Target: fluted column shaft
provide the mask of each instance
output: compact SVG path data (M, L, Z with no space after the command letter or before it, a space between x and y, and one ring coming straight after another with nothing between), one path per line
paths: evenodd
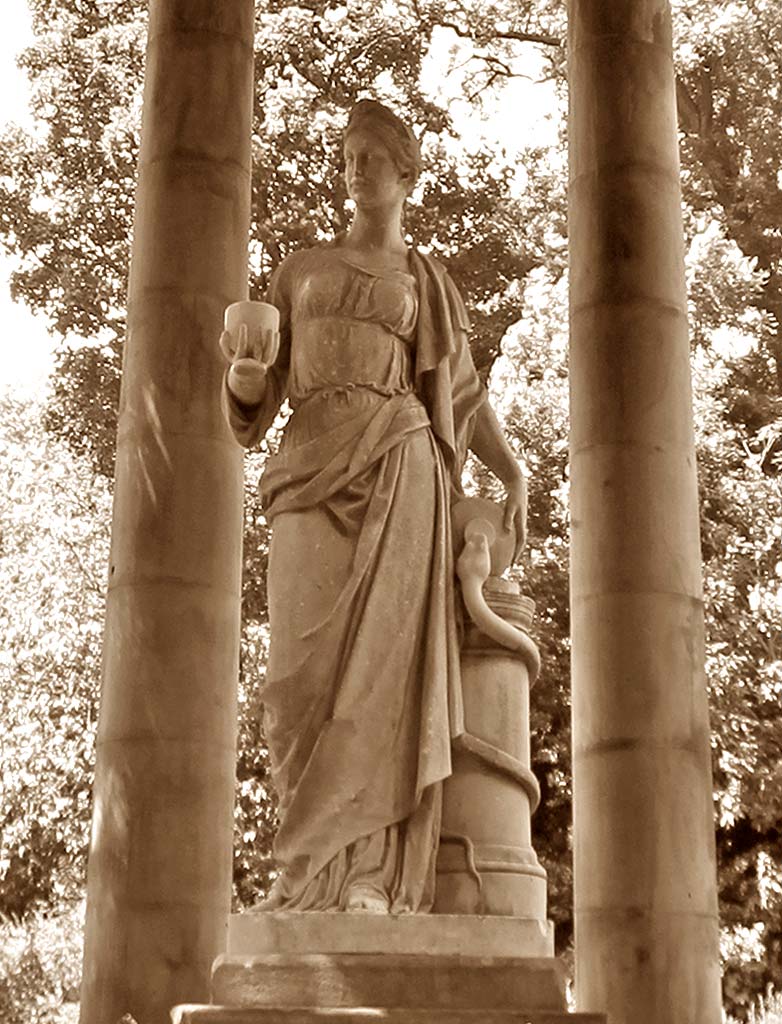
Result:
M219 404L221 362L217 347L223 306L247 295L254 6L252 0L151 0L143 121L129 298L128 329L120 409L114 511L92 833L88 873L88 902L81 1024L114 1024L126 1012L143 1024L165 1024L173 1003L207 1001L212 960L223 948L230 902L240 594L242 481L241 455L225 427Z
M712 790L704 663L697 490L692 418L670 10L666 0L570 0L569 11L572 564L572 597L576 968L578 1009L607 1012L609 1024L718 1024L721 1018Z

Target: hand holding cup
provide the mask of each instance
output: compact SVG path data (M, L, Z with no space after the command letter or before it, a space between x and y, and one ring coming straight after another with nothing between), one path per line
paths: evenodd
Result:
M247 405L256 405L263 399L267 367L274 362L279 348L279 311L272 305L264 302L242 301L230 305L225 312L225 328L220 339L221 351L232 362L228 375L228 387L237 399Z

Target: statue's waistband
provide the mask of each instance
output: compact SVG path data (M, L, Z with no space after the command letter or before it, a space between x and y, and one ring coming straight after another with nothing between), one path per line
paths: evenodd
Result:
M364 383L351 383L320 388L310 390L294 403L290 403L294 411L313 400L322 399L324 400L337 395L348 395L355 392L371 392L385 398L390 398L400 395L412 393L414 388L410 385L395 387L390 387L372 382Z

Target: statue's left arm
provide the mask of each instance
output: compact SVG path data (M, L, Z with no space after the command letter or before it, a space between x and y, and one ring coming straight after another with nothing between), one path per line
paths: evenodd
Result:
M527 497L526 480L517 460L505 437L489 401L484 401L476 413L470 447L483 464L504 484L506 490L505 517L505 528L515 527L517 541L514 560L518 559L526 539Z
M412 264L418 280L419 296L419 313L417 343L417 372L420 378L419 389L429 411L433 429L447 457L457 492L463 462L468 446L506 487L505 525L515 527L517 539L515 558L519 555L526 539L526 485L523 473L500 427L475 370L468 342L470 323L462 298L447 272L433 257L412 250Z

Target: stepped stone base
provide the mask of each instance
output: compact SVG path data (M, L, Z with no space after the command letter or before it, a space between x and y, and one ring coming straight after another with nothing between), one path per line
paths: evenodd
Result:
M212 972L212 1005L183 1005L171 1011L174 1024L371 1024L380 1020L387 1024L606 1024L602 1015L567 1015L563 966L554 958L551 924L533 919L430 914L405 916L310 913L260 913L233 916L229 928L227 953L216 960Z
M473 1010L423 1010L406 1008L376 1009L298 1009L245 1008L195 1005L177 1007L172 1015L173 1024L607 1024L603 1014L570 1014L563 1012L540 1012Z
M564 1010L566 1003L561 965L554 959L479 957L428 954L269 954L251 957L225 956L218 958L212 971L212 999L216 1005L257 1007L404 1008L450 1010L484 1009L489 1010Z

